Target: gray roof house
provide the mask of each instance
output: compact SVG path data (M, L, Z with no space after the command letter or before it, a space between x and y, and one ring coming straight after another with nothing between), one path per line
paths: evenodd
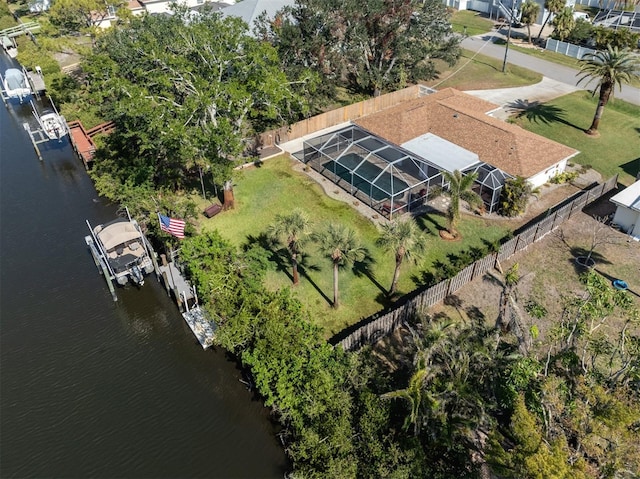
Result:
M296 0L243 0L223 9L221 12L223 16L234 16L242 18L249 26L250 30L255 26L254 23L260 15L265 11L270 18L274 18L277 12L286 6L293 6Z

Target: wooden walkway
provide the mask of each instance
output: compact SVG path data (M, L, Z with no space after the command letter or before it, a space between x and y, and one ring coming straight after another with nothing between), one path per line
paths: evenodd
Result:
M89 169L89 164L93 162L96 148L92 138L99 134L109 134L115 129L114 122L106 122L88 130L86 130L80 121L72 121L68 123L72 145L77 154L83 162L86 168Z
M76 153L83 162L86 168L88 169L89 165L93 160L95 152L95 145L80 121L72 121L68 123L70 134L71 143Z

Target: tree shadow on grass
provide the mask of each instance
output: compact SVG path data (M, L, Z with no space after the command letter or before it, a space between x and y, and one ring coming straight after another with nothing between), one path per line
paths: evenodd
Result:
M433 216L437 216L446 217L446 215L439 211L434 209L429 209L431 210L426 213L416 217L415 220L418 225L420 229L429 234L438 235L439 231L446 230L446 228L442 226L435 220Z
M275 264L276 271L285 273L292 282L293 278L291 272L291 262L289 253L287 249L281 246L278 242L271 238L265 233L261 233L257 236L251 235L247 235L247 245L251 245L256 244L269 253L268 260Z
M640 172L640 157L635 159L621 165L620 164L620 168L625 172L630 175L634 178L636 178ZM640 132L640 127L635 129Z
M275 270L286 275L292 283L293 281L291 258L288 249L264 233L255 236L250 234L247 238L247 244L257 244L269 253L268 260L275 264ZM329 304L334 303L320 288L309 275L310 271L318 272L321 269L315 264L311 264L306 260L307 256L303 255L299 261L298 266L299 275L313 287L324 299Z
M546 125L550 125L554 123L560 123L585 133L586 130L568 121L564 118L565 114L565 110L554 105L533 101L519 99L506 105L511 109L519 111L516 118L524 118L533 123L542 123Z
M382 293L387 294L387 291L381 283L377 279L373 271L373 267L376 263L375 260L367 250L364 260L354 262L352 269L353 272L356 277L367 277Z
M576 246L570 248L570 251L573 257L570 261L571 261L574 268L577 274L585 273L589 269L584 266L578 263L576 259L581 257L585 257L589 254L589 250L585 248L581 247L574 247ZM606 257L596 251L591 253L591 260L595 261L595 263L612 264Z
M298 268L300 274L320 295L329 305L333 305L333 300L328 296L324 292L311 277L307 271L312 271L317 272L321 270L317 265L313 264L305 264L304 257L303 260L299 265Z

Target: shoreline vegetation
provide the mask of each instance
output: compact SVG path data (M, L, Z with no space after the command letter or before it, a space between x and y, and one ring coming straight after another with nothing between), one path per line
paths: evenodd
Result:
M241 22L206 16L184 24L185 10L172 17L126 18L112 30L101 33L83 25L65 0L58 0L64 7L37 18L44 24L36 45L26 38L19 40L19 60L27 66L41 65L53 98L68 119L80 119L88 127L108 119L116 121L116 134L101 138L92 175L98 193L129 207L159 244L176 249L205 306L221 321L216 341L245 367L256 392L283 428L279 436L293 467L289 477L432 477L533 477L586 478L640 470L640 401L640 320L637 297L613 289L597 269L601 262L615 275L616 252L593 256L597 267L587 274L570 269L572 290L564 290L550 265L534 270L511 263L480 280L492 284L498 295L475 298L482 308L450 296L440 310L419 313L389 338L350 354L328 344L327 337L412 290L487 250L509 234L508 223L465 214L456 227L463 239L454 243L440 240L437 232L447 228L447 216L436 212L419 216L416 221L428 245L416 264L403 262L396 296L388 295L398 257L408 257L406 250L382 248L377 227L345 203L332 200L285 156L233 173L234 159L243 158L250 135L338 104L420 80L433 85L469 60L449 39L450 14L440 1L406 3L412 8L363 12L356 0L348 0L328 18L325 1L301 1L293 23L259 24L262 42L250 37ZM562 97L512 120L519 125L584 151L575 161L608 177L617 172L627 184L637 171L637 108L617 103L607 107L599 139L583 137L595 104L581 93ZM537 82L540 75L512 67L505 76L496 62L479 55L446 85L480 88L515 86ZM380 55L381 70L326 48L349 25L351 37L402 52L395 63L386 63L389 53ZM419 20L435 25L432 39L415 50L402 37L414 19L413 8L423 8ZM187 219L187 239L179 241L159 231L155 211ZM235 207L206 220L200 211L222 197L233 193ZM82 55L81 65L70 75L63 73L54 55L73 51ZM558 261L582 251L581 236L568 236ZM318 20L329 26L311 40L301 29ZM411 62L427 49L436 62ZM0 21L6 22L9 6L0 3ZM486 19L473 18L473 28L486 28ZM292 262L301 278L294 287ZM319 71L305 67L312 62L324 65ZM291 216L292 205L306 212ZM24 12L26 2L10 3ZM336 241L327 258L327 241ZM454 21L454 32L467 24Z

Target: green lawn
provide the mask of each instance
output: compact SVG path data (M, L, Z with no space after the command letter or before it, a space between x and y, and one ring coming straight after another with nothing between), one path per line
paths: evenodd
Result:
M571 161L584 165L590 165L606 178L619 173L621 183L628 185L632 183L640 167L640 108L620 100L613 100L606 107L599 126L600 136L594 137L585 134L584 131L590 126L596 107L597 99L585 92L577 92L563 96L530 111L524 116L515 120L517 124L533 132L572 147L582 152Z
M502 60L492 58L463 49L461 58L454 67L450 67L444 62L436 62L436 68L440 72L437 79L424 83L438 89L452 87L461 90L471 90L514 87L531 85L542 81L542 75L527 69L513 65L508 65L506 73L502 73Z
M571 68L579 70L580 68L580 63L578 59L549 50L534 48L523 47L511 42L510 44L510 48L519 52ZM630 84L635 87L640 87L640 79L632 79ZM503 45L507 42L499 38L495 43L499 45Z
M284 156L268 160L259 167L246 168L237 180L234 190L236 200L235 209L201 221L201 230L216 229L225 237L238 246L257 239L278 214L285 214L297 206L308 213L316 229L331 221L347 224L356 229L371 258L369 270L361 268L355 273L351 268L340 272L340 293L341 307L336 311L329 305L332 298L332 270L329 261L319 255L311 242L306 248L306 255L301 264L301 283L296 289L297 296L309 309L311 317L321 325L328 337L374 313L388 304L384 292L390 285L394 264L393 254L385 254L374 245L379 231L375 225L363 217L348 204L329 198L318 184L302 173L294 172L291 167L293 161ZM484 239L491 241L503 237L506 232L505 227L491 227L481 218L465 216L458 227L465 239L458 242L445 242L437 236L438 229L444 226L444 218L436 214L419 218L419 224L430 233L428 252L421 265L407 264L402 271L399 287L400 293L406 293L416 288L424 270L429 271L436 260L446 261L446 254L455 254L472 246L481 247ZM267 278L268 287L277 288L291 286L290 268L287 256L275 256Z
M454 32L467 35L472 36L491 31L493 27L493 22L485 17L481 17L480 13L468 10L461 11L456 11L451 18L451 22Z

